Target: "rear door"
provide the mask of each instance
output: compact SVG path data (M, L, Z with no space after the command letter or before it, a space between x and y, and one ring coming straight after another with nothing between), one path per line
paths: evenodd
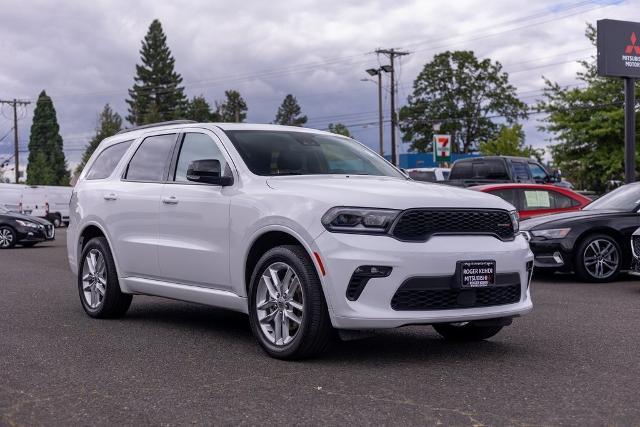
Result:
M119 262L120 275L124 277L134 276L138 277L157 278L159 273L157 250L158 232L158 212L163 185L168 173L169 165L178 133L164 132L147 135L138 146L128 163L120 179L116 178L105 182L99 194L102 199L104 221L112 238L115 255Z
M230 259L229 255L230 223L229 211L230 207L230 195L234 190L230 187L187 181L186 174L189 164L195 160L216 159L220 161L222 171L230 174L232 169L229 157L217 137L209 131L193 129L180 135L169 178L163 188L159 212L159 236L158 243L160 273L163 280L191 285L227 290L231 290L229 265Z

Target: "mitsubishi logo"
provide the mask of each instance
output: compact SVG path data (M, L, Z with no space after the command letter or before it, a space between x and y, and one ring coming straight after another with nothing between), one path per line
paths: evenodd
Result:
M640 45L636 45L636 43L637 39L635 31L634 33L633 31L630 37L631 44L626 46L625 51L626 54L631 54L635 49L635 54L640 55Z

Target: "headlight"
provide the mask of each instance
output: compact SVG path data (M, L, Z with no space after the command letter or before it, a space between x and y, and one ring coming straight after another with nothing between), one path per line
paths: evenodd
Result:
M366 234L382 234L388 231L391 225L400 212L400 210L367 208L335 207L325 213L322 218L322 223L327 230L333 232L357 233Z
M27 221L21 220L16 220L17 223L25 227L34 228L38 228L38 225L35 223Z
M571 228L561 228L559 229L536 230L530 231L531 235L537 237L542 237L548 239L560 239L565 237L570 232Z
M519 216L518 211L514 210L509 212L509 215L511 220L514 233L515 234L517 234L519 230Z

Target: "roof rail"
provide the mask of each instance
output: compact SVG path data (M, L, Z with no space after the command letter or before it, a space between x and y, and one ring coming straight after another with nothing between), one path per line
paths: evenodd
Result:
M198 123L193 120L187 120L183 119L181 120L176 120L160 122L136 126L119 131L117 134L121 134L142 129L152 128L161 126L170 125L187 124Z

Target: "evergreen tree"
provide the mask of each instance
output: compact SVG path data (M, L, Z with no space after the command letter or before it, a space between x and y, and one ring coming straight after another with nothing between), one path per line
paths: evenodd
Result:
M329 133L330 132L348 137L352 137L351 133L345 125L341 123L335 123L337 124L330 123L328 126Z
M225 122L245 122L248 108L246 103L238 91L233 90L229 90L225 92L225 100L220 103L216 102L216 110L215 117L216 121Z
M136 73L133 86L129 91L129 97L126 101L129 106L129 114L126 119L134 125L170 120L179 118L184 110L186 101L181 75L174 70L175 61L168 46L167 41L160 22L156 19L151 24L142 44L140 52L142 64L136 66Z
M122 129L122 119L120 115L111 108L109 104L106 104L101 112L98 116L98 122L95 135L91 140L86 148L81 161L77 167L75 172L78 176L82 171L87 162L101 141L106 138L114 135Z
M59 127L52 99L43 90L39 95L34 112L33 122L31 127L29 143L29 153L27 169L27 184L34 185L69 185L69 174L63 149L63 140L59 133Z
M291 94L287 94L277 112L274 123L282 125L297 126L303 126L307 121L307 116L301 116L301 108L297 102L296 98Z
M202 94L201 96L194 96L187 104L184 117L187 119L194 120L198 122L208 122L212 121L214 117L214 113L211 112L211 107Z

